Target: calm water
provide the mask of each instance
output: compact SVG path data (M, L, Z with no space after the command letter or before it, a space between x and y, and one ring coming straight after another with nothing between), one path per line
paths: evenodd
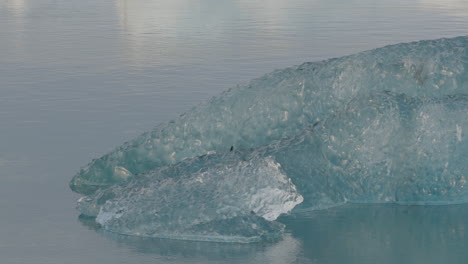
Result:
M289 225L288 233L279 241L249 245L205 243L147 239L117 236L96 230L89 220L78 218L78 213L74 208L77 196L68 189L68 182L82 165L158 124L174 118L191 107L226 89L276 69L311 61L340 56L395 43L468 34L468 0L294 0L290 1L272 0L82 0L76 1L54 0L0 0L0 263L232 263L463 263L468 256L468 206L428 207L370 206L354 205L317 212L297 218L287 217L282 220Z

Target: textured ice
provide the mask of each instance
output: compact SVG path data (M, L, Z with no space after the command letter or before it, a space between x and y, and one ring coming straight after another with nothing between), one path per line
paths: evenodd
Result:
M96 221L109 231L127 234L185 239L248 242L280 234L283 226L274 219L293 210L330 207L347 202L387 202L429 204L468 203L468 193L465 188L468 171L468 141L465 134L468 129L468 37L453 38L394 45L345 57L279 70L253 81L248 85L229 90L220 96L198 106L170 123L162 125L92 162L73 178L70 185L74 191L87 195L80 199L78 207L83 214L96 216Z
M96 221L108 230L131 235L152 236L183 239L219 241L249 242L279 235L283 227L281 223L273 222L280 214L288 212L303 200L290 180L282 171L279 164L267 156L254 160L244 160L238 152L227 155L207 155L190 160L185 160L175 165L162 168L137 177L124 187L118 186L97 191L94 196L80 199L78 208L87 215L97 216Z

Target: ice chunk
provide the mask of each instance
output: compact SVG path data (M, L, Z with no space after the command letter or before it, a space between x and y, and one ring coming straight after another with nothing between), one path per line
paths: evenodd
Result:
M457 95L434 98L414 97L388 92L378 92L353 99L344 107L319 124L312 125L296 135L279 140L254 150L210 154L190 159L134 177L127 186L115 186L98 191L89 197L81 199L79 208L84 213L97 214L97 220L105 229L125 234L203 240L249 242L281 233L281 224L274 222L280 214L287 213L301 203L301 208L316 209L334 206L350 201L375 203L394 202L409 204L442 204L468 202L468 192L465 188L468 159L468 139L459 140L459 131L468 129L468 95ZM221 230L232 230L226 233Z
M221 96L201 105L174 121L160 126L93 162L74 177L70 185L73 190L88 195L79 200L78 209L84 214L96 217L96 221L106 230L125 234L197 240L249 242L279 235L284 226L275 220L282 214L307 209L325 208L349 202L424 204L468 203L468 192L465 187L468 168L468 140L465 134L468 129L468 37L395 45L342 58L315 63L309 63L276 72L254 81L248 86L230 90Z
M249 242L280 235L283 225L274 221L281 213L287 213L303 200L289 178L282 172L280 165L267 156L245 161L239 153L232 153L229 157L213 154L190 160L185 160L174 166L163 168L135 178L125 187L118 186L97 192L94 196L80 199L79 208L84 214L97 215L96 221L108 230L124 234L197 240Z
M152 131L144 134L91 163L80 171L71 181L70 186L74 191L84 194L90 194L101 188L105 188L115 184L125 184L135 175L147 172L158 167L176 163L184 159L202 155L210 151L223 152L233 146L237 149L258 148L280 138L297 134L306 127L333 114L356 96L374 91L382 91L386 90L413 96L435 96L462 93L468 93L468 37L433 40L394 45L349 56L320 62L308 63L274 72L252 81L249 85L228 90L220 96L198 106L171 122L157 127Z

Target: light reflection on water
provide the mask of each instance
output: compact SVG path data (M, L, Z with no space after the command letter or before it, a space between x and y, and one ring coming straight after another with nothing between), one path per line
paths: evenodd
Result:
M188 260L198 263L214 262L239 263L373 263L444 263L459 263L466 255L466 238L468 230L468 209L468 205L432 206L365 205L357 204L350 204L345 206L284 217L280 220L288 225L288 230L284 237L277 241L249 244L214 243L145 238L120 235L101 231L92 219L81 217L80 221L85 227L90 228L119 246L123 246L140 253L169 258L176 263Z
M96 231L100 234L119 246L127 247L137 252L157 256L158 258L169 257L177 263L189 260L198 263L214 262L251 263L293 263L302 250L301 242L288 234L278 241L272 241L261 243L246 244L238 243L217 243L190 241L148 238L119 235L102 231L95 225L93 220L85 217L80 217L80 222L86 227Z
M25 6L25 1L28 1L26 0L8 0L10 1L6 1L6 7L10 9L12 13L13 14L17 14L15 15L21 14L24 12Z
M305 258L319 260L318 263L375 263L378 259L378 263L462 263L466 255L467 244L466 240L468 228L466 220L468 209L468 205L432 206L365 205L352 204L339 208L335 208L323 211L311 213L307 216L298 217L289 221L293 236L303 244Z
M462 19L466 19L468 15L468 11L466 8L466 1L462 0L446 0L442 1L436 0L419 0L418 2L422 9L423 8L431 9L434 11L443 12L447 14L448 15L458 17Z
M290 232L280 241L249 245L233 245L153 240L114 236L80 225L74 207L76 197L68 188L68 182L79 167L159 123L168 121L202 101L227 89L276 69L310 61L340 56L395 43L468 34L468 2L461 0L384 0L380 1L310 0L283 1L277 0L169 0L154 1L144 0L2 0L0 4L0 210L0 263L7 263L193 263L315 263L394 263L398 261L409 263L460 263L467 255L465 238L467 206L432 207L354 206L317 212L304 218L286 218Z

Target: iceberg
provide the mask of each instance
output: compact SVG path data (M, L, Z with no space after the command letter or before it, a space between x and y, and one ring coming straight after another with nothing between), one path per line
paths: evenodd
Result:
M94 161L82 169L70 182L71 190L86 195L78 201L78 208L83 214L91 216L106 230L124 234L154 237L231 242L250 242L280 236L285 226L276 220L281 214L336 206L348 202L420 204L443 204L468 202L468 193L465 187L468 168L468 141L465 134L468 128L468 37L398 44L345 57L304 64L267 74L245 86L233 88L166 124L161 125Z

